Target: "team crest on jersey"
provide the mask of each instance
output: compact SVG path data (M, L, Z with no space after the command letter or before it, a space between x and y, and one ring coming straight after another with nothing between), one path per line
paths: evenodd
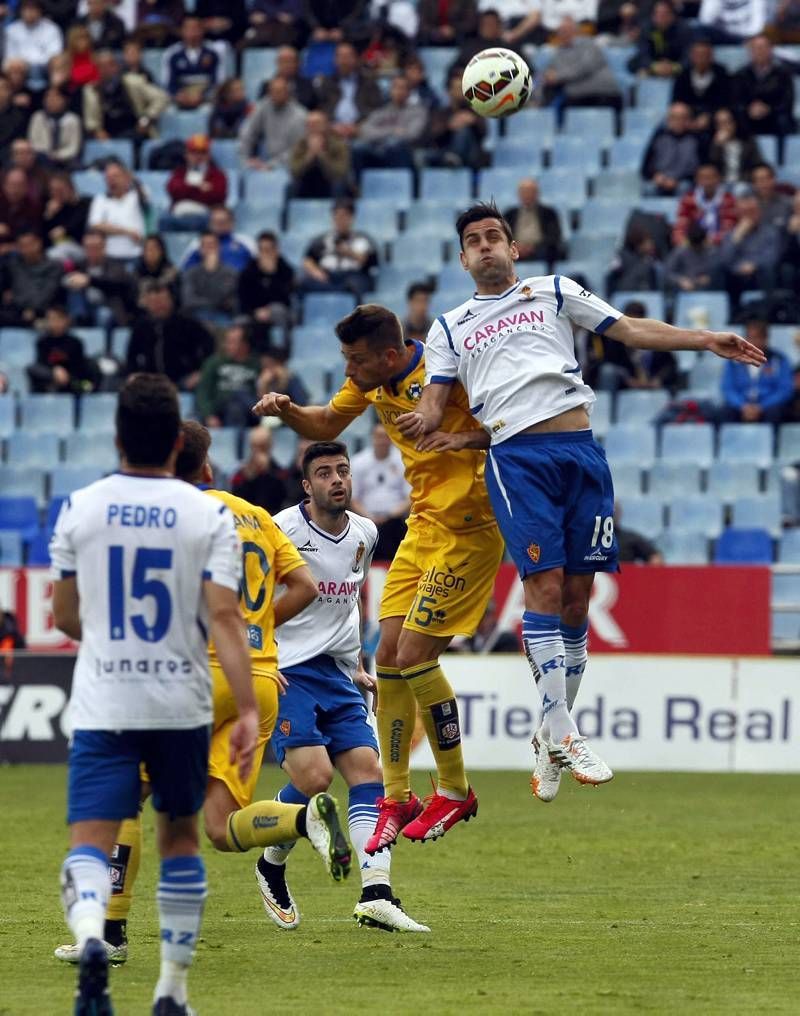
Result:
M281 733L285 736L289 736L291 729L291 723L288 719L284 719L280 725L280 729Z
M364 543L362 540L358 545L356 552L352 569L353 572L358 572L361 566L361 562L364 557L366 548Z
M406 395L413 403L420 399L422 392L422 385L418 382L413 382L406 388Z
M527 551L528 555L533 563L536 564L539 562L541 554L541 547L536 543L532 543L528 546Z
M522 287L519 291L519 296L526 300L531 300L535 298L531 287L526 285Z

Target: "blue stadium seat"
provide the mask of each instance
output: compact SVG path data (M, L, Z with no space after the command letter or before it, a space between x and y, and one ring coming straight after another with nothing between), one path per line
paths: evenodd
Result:
M55 526L64 503L67 499L67 495L51 495L49 503L47 507L46 524L46 528L53 529Z
M0 532L0 567L21 567L23 564L23 541L21 535L17 532Z
M732 527L725 530L716 542L714 553L714 562L721 564L771 564L773 560L773 545L769 533L763 528L741 529Z
M653 423L655 419L668 403L670 396L666 390L624 390L617 393L616 406L616 420L620 425L631 426L641 424Z
M249 201L243 200L238 202L234 210L235 230L255 238L262 231L272 231L280 238L282 226L282 210L280 205L268 206L251 204Z
M5 495L11 497L34 497L39 505L45 502L45 488L46 472L41 468L23 463L0 466L0 490Z
M21 429L7 438L7 451L6 460L9 465L17 467L35 467L49 468L59 463L60 439L57 434Z
M585 137L576 137L561 135L554 140L550 154L550 167L554 169L581 169L585 174L590 175L600 171L602 151L605 143L596 143L592 140L588 141Z
M354 224L354 228L363 231L378 244L391 242L398 236L398 229L397 208L383 200L368 200L362 199L357 203Z
M558 262L554 267L554 273L587 284L589 289L596 291L602 289L603 280L607 266L607 262L591 259L570 259Z
M655 458L655 428L614 426L609 430L605 440L605 450L613 469L615 463L632 463L637 464L642 468L650 468Z
M126 358L128 345L130 338L131 329L126 327L114 327L111 332L111 338L110 351L111 355L124 362Z
M0 530L6 531L11 530L26 534L30 533L38 527L39 518L36 500L32 497L0 496Z
M288 426L279 426L272 430L273 445L272 450L274 459L284 468L288 468L292 466L297 453L297 435ZM302 380L306 381L305 374Z
M194 110L184 111L169 107L162 113L159 122L160 137L172 140L186 140L194 134L208 134L210 107L205 105Z
M212 463L227 473L235 472L241 461L241 431L236 428L225 427L211 429L212 440L209 452L209 457Z
M444 240L457 241L457 235L455 229L457 201L437 200L418 200L406 211L406 232L411 235L423 234L427 236L436 235L440 242Z
M682 495L693 496L700 494L701 488L701 466L688 462L674 462L661 459L655 462L650 471L648 483L648 494L666 500L672 499L679 490Z
M67 435L64 441L65 463L71 466L91 466L107 474L119 468L119 455L114 443L112 434L105 432L97 432L93 434L92 439L88 442L85 434L79 431Z
M771 325L769 331L769 345L786 355L792 364L796 365L800 360L800 326L791 325ZM736 330L736 326L732 326L732 330Z
M759 494L759 469L754 463L730 461L714 461L710 467L708 475L708 492L714 494L726 503L732 503L737 497L752 496Z
M686 423L682 424L668 424L662 427L661 442L661 456L664 461L690 463L702 468L710 466L714 456L714 430L712 424L700 423Z
M763 135L759 134L756 140L762 155L765 161L775 167L778 166L779 143L777 137L773 135ZM784 152L784 160L786 160L786 156Z
M730 423L721 425L718 457L724 461L740 461L751 462L763 468L768 467L772 461L773 434L771 425L752 423Z
M16 428L16 403L12 394L0 395L0 439L4 438L13 433Z
M421 276L421 268L406 264L398 265L393 262L384 264L379 268L378 285L381 289L392 289L400 291L404 291L411 283L419 281L426 281L426 277Z
M493 154L493 163L499 168L515 171L519 179L531 175L535 175L539 173L545 159L545 155L552 143L552 139L534 136L517 134L498 138Z
M691 366L689 377L689 386L693 393L705 393L705 397L718 400L720 395L722 375L725 364L724 360L710 353L700 353Z
M785 464L800 462L800 423L788 423L781 426L778 432L778 445L776 457L778 462Z
M779 562L783 564L800 564L800 529L792 529L783 533L780 539L778 557Z
M156 170L142 169L137 172L136 176L139 182L145 190L151 201L157 208L167 208L171 201L166 189L171 173L167 170Z
M641 179L638 170L630 169L604 170L594 181L594 196L599 200L622 200L629 203L632 197L640 195Z
M535 277L543 277L549 274L548 265L546 261L523 261L521 260L516 263L516 268L517 274L520 279Z
M650 539L656 539L664 528L664 508L663 503L651 498L634 498L628 497L621 501L620 525L626 529L636 532Z
M292 235L305 237L308 241L331 228L331 214L333 203L331 199L290 199L287 206L287 231Z
M609 168L616 170L623 170L639 172L643 159L646 143L639 137L624 137L614 140L609 150Z
M27 396L20 400L20 429L24 429L27 433L56 433L62 435L73 430L74 412L74 398L70 395L59 395L42 394Z
M636 106L650 109L665 111L670 102L673 84L672 79L654 78L638 78L636 86Z
M117 403L117 395L113 393L93 393L82 397L80 404L80 418L79 429L85 432L96 432L113 433L115 429L115 415Z
M119 138L110 138L106 140L99 140L91 139L84 142L82 157L83 164L87 166L99 160L114 160L118 161L130 169L134 169L134 148L132 140Z
M190 234L179 232L166 231L160 234L164 243L167 253L167 257L174 265L178 265L182 260L187 249L192 241Z
M747 62L747 53L740 43L739 45L723 45L714 47L714 61L720 63L730 72L734 72L742 68Z
M630 498L637 499L642 497L642 473L638 464L629 462L616 462L613 468L613 484L615 498L625 501Z
M719 291L707 291L703 292L678 292L675 308L675 326L682 328L703 328L715 330L722 330L728 321L730 314L728 293Z
M628 205L622 200L605 199L589 201L581 210L580 219L582 230L589 233L603 233L620 236L622 232L629 213Z
M672 565L700 565L708 563L708 541L704 533L685 530L678 530L670 529L663 532L658 538L658 546L664 557L666 563Z
M71 329L72 333L82 341L85 354L90 357L97 357L105 354L106 350L106 333L103 328L95 327L76 327Z
M0 360L7 366L25 367L31 364L35 358L36 334L34 330L25 328L5 327L0 330Z
M480 171L478 181L478 194L484 200L493 199L502 210L515 204L517 200L517 190L519 183L523 176L518 170L505 167L495 167Z
M703 533L706 538L715 538L720 535L724 526L724 515L722 502L712 494L688 496L681 496L672 500L669 505L670 519L670 529L698 532Z
M423 243L416 234L402 233L392 242L392 263L398 267L416 267L418 278L424 278L429 274L436 274L444 262L442 243Z
M635 301L644 304L648 317L664 321L665 315L664 295L659 291L639 290L619 290L614 293L613 298L614 305L622 310L628 302Z
M242 68L242 77L248 99L254 102L259 98L263 84L275 75L277 48L247 48L243 51Z
M322 325L329 329L341 318L350 313L355 305L355 298L349 293L307 293L303 300L303 320L305 325Z
M83 197L93 197L100 194L104 194L106 190L106 186L104 174L95 170L87 170L85 171L79 171L72 174L72 180L78 194Z
M8 381L8 389L10 394L23 395L27 394L29 389L29 384L27 371L24 367L16 365L12 366L0 359L0 369L5 375Z
M195 396L193 392L179 392L178 397L180 412L182 417L187 418L193 415L195 408Z
M784 154L783 162L786 167L797 166L800 162L800 135L796 134L788 135L784 140ZM765 139L760 136L757 139L760 146Z
M27 565L31 567L48 567L51 563L49 551L49 545L52 533L50 529L45 528L37 530L28 543L27 556Z
M460 302L468 298L474 291L474 284L472 279L459 263L448 262L439 271L437 288L451 289L462 293Z
M612 400L611 393L604 391L595 392L596 400L590 407L591 414L590 419L591 427L594 435L602 440L608 432L611 426L611 418Z
M670 222L674 221L677 211L679 199L676 197L648 196L635 199L635 207L641 211L660 216Z
M564 132L582 139L591 139L591 143L601 148L605 148L614 138L616 131L615 119L613 110L608 107L583 108L577 107L567 107L563 127Z
M254 207L282 208L289 177L285 170L279 168L268 172L261 170L246 170L243 174L243 198ZM326 201L326 211L330 210L331 202Z
M622 138L635 134L649 136L654 132L663 118L663 109L653 109L649 107L636 107L623 109L622 122L623 127Z
M446 76L449 68L457 56L457 47L437 47L424 46L419 48L418 54L424 64L429 82L436 91L443 94L446 87Z
M602 254L603 259L608 263L612 260L619 240L618 234L587 232L580 231L571 235L568 240L570 258L576 260L588 259L592 260Z
M420 199L425 200L444 200L448 202L463 203L468 203L472 195L472 178L470 170L461 168L454 169L426 168L421 171L420 178Z
M388 169L373 168L364 170L361 177L360 186L361 199L389 201L395 208L407 208L413 201L413 175L411 170L402 168Z
M300 378L308 391L310 403L318 405L328 403L330 384L329 378L331 364L325 361L321 362L319 356L313 359L303 360L292 359L292 369Z
M59 465L50 470L50 493L52 499L66 497L74 491L95 482L103 477L104 473L102 469L89 465L85 466Z
M735 499L732 506L732 525L737 528L764 528L775 538L780 537L782 529L781 508L780 499L776 496L768 495L756 495L742 496Z
M555 138L557 132L555 110L551 107L542 107L528 106L518 114L504 121L507 136L518 136L544 139L550 142Z
M772 612L772 619L771 632L772 640L776 645L789 644L794 648L800 639L800 611L786 611L782 610Z
M240 149L238 139L211 139L211 153L212 157L219 167L227 172L231 170L238 170L242 168L239 153ZM260 171L263 176L271 175L278 171L273 171L269 174Z
M587 171L580 166L567 167L549 169L540 174L538 178L540 193L543 202L549 202L562 208L561 215L562 226L566 225L565 220L564 209L576 210L582 210L588 201L587 192Z
M156 84L162 86L162 65L164 52L165 50L161 48L152 48L147 47L142 51L142 65L152 76Z
M386 307L396 313L402 318L405 311L406 303L405 289L396 287L379 287L370 293L370 301Z

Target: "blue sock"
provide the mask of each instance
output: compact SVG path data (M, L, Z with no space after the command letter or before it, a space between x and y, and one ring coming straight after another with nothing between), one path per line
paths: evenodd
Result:
M285 843L274 844L265 848L263 852L264 859L270 864L281 865L285 864L290 852L294 848L296 840ZM306 805L310 799L291 783L287 783L276 795L276 800L283 803L301 805Z
M587 648L588 634L588 620L580 626L570 626L561 622L560 626L565 650L565 676L567 708L571 711L574 706L588 659Z
M61 871L61 895L66 919L81 951L88 938L103 939L105 915L110 889L107 855L97 848L86 845L73 848L64 860Z
M523 615L522 636L523 645L541 697L543 731L548 738L559 742L569 734L577 734L577 729L570 717L567 707L565 669L565 650L558 615L542 614L526 610Z
M378 818L377 799L384 796L384 784L377 782L356 784L350 788L348 807L348 820L351 841L358 857L363 886L370 885L390 885L391 852L385 849L374 856L368 855L364 849L367 842L372 835Z
M161 932L161 971L154 998L172 997L178 1005L186 1004L186 984L189 965L191 964L199 933L207 890L205 866L201 856L185 856L162 860L157 895Z

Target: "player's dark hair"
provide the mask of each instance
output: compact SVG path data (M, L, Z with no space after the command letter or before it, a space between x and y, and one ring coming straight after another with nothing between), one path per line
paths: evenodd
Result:
M343 456L349 460L349 452L347 447L343 442L331 441L329 442L316 442L310 445L305 451L303 455L301 466L304 479L309 479L311 464L316 460L323 457L334 456Z
M462 249L464 232L467 226L473 223L489 218L498 220L509 242L513 241L513 234L510 226L494 202L479 202L460 213L456 221L456 228Z
M177 389L165 375L157 374L137 373L130 376L120 390L115 418L117 438L129 466L162 468L168 460L177 440L181 423Z
M365 304L359 306L335 325L336 334L342 344L349 346L363 338L370 348L383 350L389 348L402 349L404 344L402 327L398 318L392 311L378 304Z
M200 423L190 420L184 420L179 427L183 438L183 446L177 457L175 469L175 473L178 478L191 483L196 483L200 481L207 458L212 439L209 430Z

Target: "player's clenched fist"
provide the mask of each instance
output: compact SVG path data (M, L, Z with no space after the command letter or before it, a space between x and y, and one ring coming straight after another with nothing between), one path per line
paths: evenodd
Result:
M252 408L252 412L258 416L272 416L281 417L288 410L291 405L291 400L289 396L285 394L271 392L264 395Z

